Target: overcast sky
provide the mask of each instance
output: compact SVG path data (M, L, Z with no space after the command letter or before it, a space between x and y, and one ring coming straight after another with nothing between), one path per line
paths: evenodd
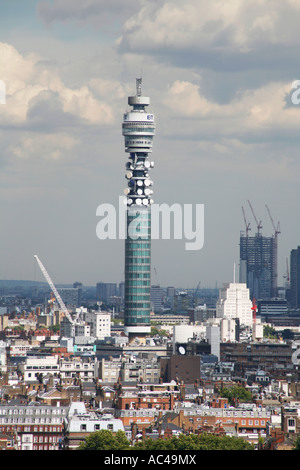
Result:
M6 103L0 105L0 202L1 214L0 279L44 280L34 258L37 253L56 284L79 281L86 285L94 285L98 282L121 282L124 274L124 240L99 240L96 235L97 207L105 202L117 206L126 184L124 143L121 131L122 116L127 107L127 96L135 93L135 78L143 75L143 93L151 98L151 110L155 115L157 127L152 156L156 166L151 172L155 203L205 204L204 247L197 251L186 251L185 240L153 240L152 261L152 281L164 286L189 287L214 287L233 280L233 265L238 272L240 231L245 229L242 210L243 205L254 236L256 224L247 201L251 203L264 235L271 236L274 232L266 206L270 209L275 226L280 221L279 250L279 284L283 283L287 260L292 249L300 245L299 185L300 167L300 107L291 102L292 82L300 78L300 0L169 0L43 0L11 0L1 4L0 29L0 79L6 84Z

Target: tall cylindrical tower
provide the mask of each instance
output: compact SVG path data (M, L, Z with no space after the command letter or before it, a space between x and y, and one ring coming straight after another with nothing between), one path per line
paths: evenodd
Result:
M144 342L146 335L150 333L150 300L151 278L151 205L153 201L152 196L153 192L152 187L153 183L150 178L149 171L154 165L148 158L148 154L152 152L153 138L155 131L154 115L147 112L146 108L150 103L150 99L141 95L142 79L136 79L136 95L128 98L128 104L133 108L124 114L122 126L122 133L125 138L125 152L129 154L126 164L126 177L128 184L124 191L126 197L127 211L127 231L125 243L125 295L124 330L129 335L129 341Z

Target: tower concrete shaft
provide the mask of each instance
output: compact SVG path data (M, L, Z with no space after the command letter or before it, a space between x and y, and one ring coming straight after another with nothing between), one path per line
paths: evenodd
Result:
M128 97L128 104L133 108L124 114L122 126L122 133L125 139L125 152L129 155L126 164L126 177L128 184L124 191L126 198L127 231L125 243L125 301L124 322L125 330L130 340L144 341L146 335L150 333L150 300L151 278L151 208L153 191L149 171L155 165L147 158L152 151L153 139L155 132L154 115L148 113L146 109L150 102L149 98L141 95L142 79L136 79L136 95Z

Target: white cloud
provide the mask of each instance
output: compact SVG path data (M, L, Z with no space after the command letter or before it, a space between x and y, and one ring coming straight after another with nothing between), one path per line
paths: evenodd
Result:
M60 92L64 112L80 117L86 120L90 123L107 124L111 124L114 120L114 115L110 104L96 100L87 87L84 86L76 90L65 88L63 88Z
M57 160L66 155L70 153L78 142L76 138L65 133L56 133L58 134L40 135L35 135L29 134L22 135L19 141L11 144L9 150L11 157L15 157L17 159L35 159L39 161L42 160ZM40 151L44 148L43 152Z
M70 115L75 119L83 120L87 124L105 125L110 124L114 121L114 110L105 96L100 100L95 97L90 89L86 86L82 86L78 88L71 88L64 85L56 69L46 67L41 65L40 57L34 55L22 56L13 46L4 43L0 43L0 76L5 83L7 95L6 100L6 105L1 107L1 111L0 122L4 125L24 125L29 123L28 117L33 108L41 99L45 102L49 101L49 106L54 93L63 112ZM43 120L43 116L39 114L38 118Z
M7 40L16 46L0 43L0 76L7 84L7 105L0 106L1 168L1 199L3 226L16 237L1 255L4 267L10 265L6 253L11 253L15 261L14 273L19 276L20 258L24 252L38 251L50 254L57 272L63 273L64 281L75 281L74 277L94 283L103 275L112 279L122 275L122 263L113 245L110 251L105 244L97 244L95 210L100 202L116 201L124 186L124 163L126 159L121 132L122 111L127 107L127 97L135 88L134 80L143 68L143 89L151 99L151 110L156 114L157 128L153 150L155 201L202 202L206 204L206 248L192 260L174 250L168 259L158 251L158 269L166 271L161 282L195 284L194 276L202 276L203 283L226 280L226 264L238 256L238 236L243 224L239 208L249 197L254 204L267 202L287 219L283 225L285 245L280 246L285 255L295 242L298 231L294 217L299 199L299 107L286 106L293 79L298 79L297 49L299 42L299 2L291 0L266 1L176 0L100 1L54 0L50 2L38 2L38 18L54 28L46 29L39 23L38 33L24 22L22 36L16 28ZM228 234L219 257L214 251L220 242L220 226ZM175 256L183 267L174 277L168 268ZM119 36L117 49L111 38ZM28 279L28 259L24 272ZM123 18L128 19L122 29Z
M188 2L163 0L163 2L145 2L144 6L134 15L125 22L122 34L117 41L121 51L154 54L165 58L164 60L187 65L192 68L211 66L221 69L232 68L230 70L256 67L267 68L271 62L276 67L275 55L279 67L278 59L284 59L288 53L287 48L294 48L296 52L300 38L299 22L300 18L299 4L291 0L284 0L273 2L266 0L229 0L225 2L221 0L192 0Z
M188 118L190 120L185 131L190 132L194 120L194 126L201 121L202 131L214 128L214 133L210 133L214 140L219 136L234 135L241 138L248 136L255 140L256 136L261 139L264 134L266 139L273 139L276 132L285 133L298 132L300 121L300 109L296 106L286 106L286 100L291 88L291 83L273 82L254 90L247 90L236 95L233 100L225 104L220 104L207 99L198 85L185 81L174 81L169 89L163 102L176 117ZM199 133L199 138L203 138L203 133Z
M94 27L105 26L106 20L115 21L115 17L127 17L134 12L141 2L138 0L127 0L125 3L124 0L111 0L108 2L105 0L53 0L53 2L41 1L37 3L37 14L46 24L50 24L58 22L64 22L72 20L77 21L81 26L87 23L96 26Z

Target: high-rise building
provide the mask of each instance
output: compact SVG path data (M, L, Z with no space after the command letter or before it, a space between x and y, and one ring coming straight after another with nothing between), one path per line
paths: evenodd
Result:
M80 306L81 298L80 299L80 294L81 292L79 288L58 288L58 291L63 301L68 308L75 308Z
M150 103L149 97L142 96L141 90L142 80L136 79L136 95L128 97L128 104L133 108L124 114L122 126L122 133L125 139L125 152L129 155L126 164L126 176L129 185L124 191L126 198L127 209L126 213L127 229L125 243L125 284L124 329L128 336L130 342L137 338L141 342L145 341L146 335L150 333L150 299L151 277L151 221L152 187L153 183L149 177L149 170L154 166L152 162L148 160L148 156L152 151L153 139L155 131L154 115L148 113L146 108Z
M193 307L193 297L190 295L185 291L180 291L174 296L174 300L173 307L174 313L181 314L188 314L189 309Z
M108 303L110 298L117 295L117 284L115 283L105 283L101 282L96 284L96 299L102 301L106 303Z
M249 296L249 289L247 288L245 283L225 283L222 287L219 292L219 298L216 305L216 318L234 319L238 318L241 325L245 325L250 326L253 324L252 303Z
M154 312L158 312L158 313L162 311L164 306L164 289L158 285L153 285L155 286L151 286L150 297L151 303L151 307Z
M125 284L124 282L120 282L119 284L119 288L118 292L119 298L120 296L123 301L125 294Z
M82 298L82 292L83 286L81 282L76 282L74 283L73 284L73 288L77 288L78 290L78 305L81 306Z
M171 286L167 287L166 294L167 297L174 297L176 295L176 291L175 287L169 287Z
M266 237L258 233L255 236L251 237L242 233L240 237L240 283L246 283L250 291L250 297L258 299L269 299L277 295L277 237Z
M291 250L290 257L290 295L289 293L290 306L293 308L300 308L300 245L295 249Z
M206 337L208 342L211 346L211 354L213 354L217 356L218 360L220 360L220 327L215 325L208 325L206 328Z

